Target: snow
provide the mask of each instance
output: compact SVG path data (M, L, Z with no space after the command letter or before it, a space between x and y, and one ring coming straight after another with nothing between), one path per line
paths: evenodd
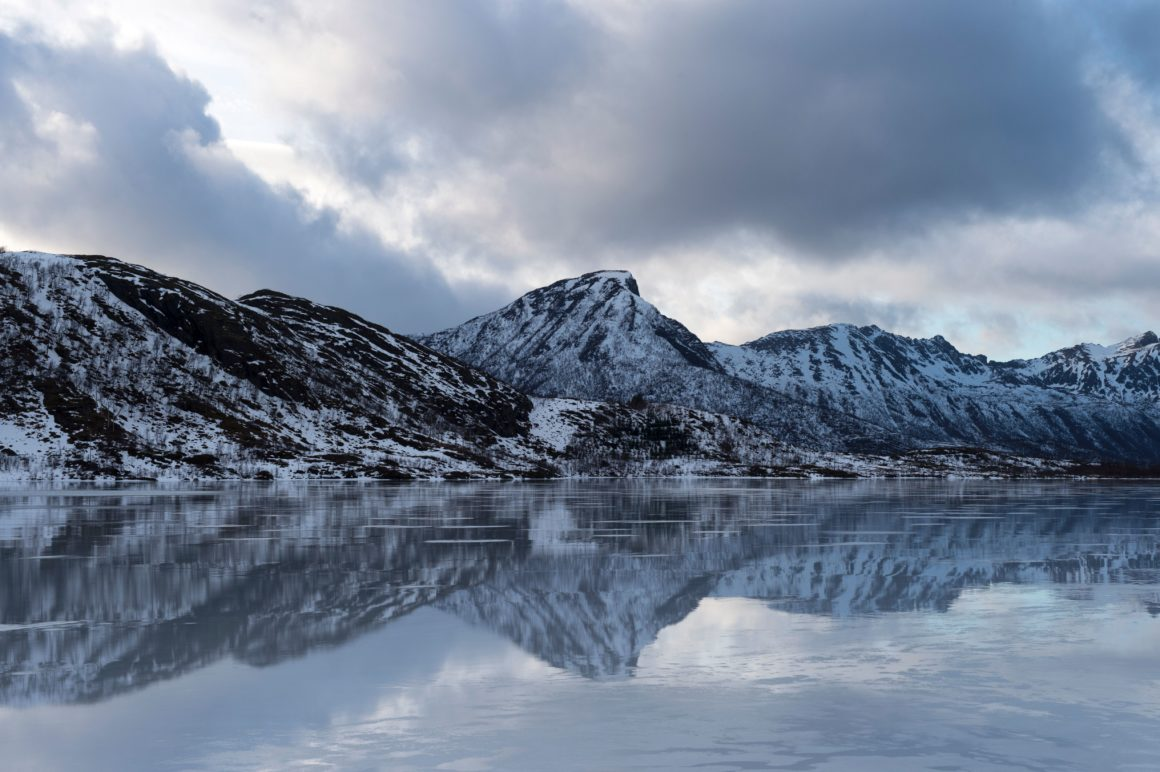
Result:
M8 388L24 402L23 411L0 420L0 479L56 479L81 461L117 471L118 475L163 479L204 477L207 471L171 455L179 449L186 459L203 453L215 456L221 464L213 476L249 476L261 472L281 477L344 473L326 455L341 454L357 456L361 469L392 463L401 473L432 477L454 472L478 476L531 467L542 454L538 446L500 443L507 457L489 461L450 427L433 431L410 413L431 412L429 408L404 402L400 386L421 401L439 394L465 416L489 416L494 408L523 399L517 393L388 331L355 321L350 330L322 320L307 320L301 328L281 328L290 338L258 342L268 351L283 350L303 361L304 378L313 378L326 355L354 341L363 349L355 369L345 373L343 401L310 408L268 394L157 327L138 310L111 293L101 278L109 274L142 288L161 285L159 294L176 293L243 322L260 312L182 282L175 282L122 263L14 253L0 255L0 266L15 271L23 283L0 287L0 301L28 311L32 323L0 328L0 343L29 342L36 348L36 369L11 372ZM46 378L94 400L145 455L127 447L109 455L97 448L76 446L45 408L37 385ZM270 449L301 448L295 457L270 460L242 447L225 429L225 420L267 428ZM213 409L203 413L175 407L170 401L173 394L193 394ZM399 431L394 437L376 438L365 432L387 420ZM292 376L298 364L283 361ZM58 352L69 352L66 364ZM351 427L365 427L353 435Z
M1124 343L1108 346L1091 343L1080 344L1090 359L1106 359L1116 355L1121 348L1123 348Z
M533 434L555 451L563 452L571 442L578 428L575 422L567 419L562 415L566 411L574 411L586 404L578 400L534 398L533 402L534 406L530 416Z
M536 396L529 403L518 391L383 328L305 300L261 292L233 302L201 288L119 262L21 253L0 255L0 265L22 278L0 289L0 301L25 313L31 322L0 321L0 345L31 345L35 366L7 373L7 393L22 407L0 417L0 480L56 479L69 474L155 478L368 476L377 468L417 477L519 475L682 475L771 473L806 477L840 472L873 476L1064 472L1067 465L1043 467L1025 457L983 458L951 450L914 458L846 453L847 438L921 448L989 443L1007 451L1073 450L1074 425L1102 449L1156 431L1157 345L1143 334L1110 358L1091 345L1053 353L1033 362L993 363L958 352L945 341L903 338L872 327L837 325L771 334L744 346L705 343L640 297L628 271L599 271L532 292L505 308L424 340ZM147 306L163 294L235 324L255 345L247 367L304 389L312 396L303 402L284 397L186 344L151 321ZM43 383L55 383L69 400L89 399L128 440L113 452L73 438L46 403ZM130 303L104 283L111 276L141 293ZM638 393L649 403L642 412L623 406ZM212 471L189 460L200 455L217 459ZM500 414L512 416L502 433L489 422ZM258 442L237 433L237 425L257 431Z
M1138 438L1160 434L1160 346L1146 332L1112 348L1089 345L1055 352L1032 361L1000 363L959 352L943 338L913 339L869 327L839 324L773 333L744 345L705 344L639 296L621 282L622 272L603 271L565 280L529 293L504 308L427 338L425 342L536 395L624 402L638 392L650 400L748 418L790 443L834 451L843 449L851 436L885 448L969 444L1015 451L1062 455L1076 453L1160 461L1160 446L1141 457Z
M1128 338L1113 346L1115 355L1123 355L1132 353L1138 351L1152 349L1157 345L1157 335L1151 331L1147 331Z

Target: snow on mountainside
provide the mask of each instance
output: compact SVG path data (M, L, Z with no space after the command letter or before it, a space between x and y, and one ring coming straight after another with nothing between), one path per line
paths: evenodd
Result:
M1043 386L1122 401L1153 403L1160 399L1160 340L1154 332L1147 331L1111 346L1083 344L1053 352L1033 360L1012 362L999 365L1015 377L1022 377Z
M850 337L818 355L819 340L798 333L798 343L741 347L708 346L641 299L632 276L621 271L591 274L532 293L506 309L427 339L438 351L337 308L263 289L233 302L194 284L105 257L0 253L0 479L94 478L309 477L409 478L592 475L1052 475L1086 471L1070 463L1010 457L1010 452L1049 451L1066 458L1086 449L1112 459L1155 460L1160 434L1143 398L1124 405L1036 383L1049 370L1025 362L998 366L956 353L945 341L917 342L921 356L877 331L878 360L865 364L867 347ZM1142 338L1116 355L1143 374L1155 345ZM932 450L931 445L983 445L984 437L1008 456L962 449ZM897 449L894 455L855 456L852 451ZM792 363L812 374L804 390ZM1121 379L1124 384L1141 384L1139 374ZM963 397L968 386L987 398Z
M20 253L0 255L0 477L20 479L60 477L255 477L343 476L391 478L500 475L740 473L782 465L780 445L770 434L746 422L680 407L650 405L634 410L615 404L530 398L490 375L342 310L266 290L231 301L194 284L105 257Z
M1155 401L1144 398L1142 388L1149 379L1146 363L1132 363L1132 377L1123 380L1138 390L1133 404L1123 405L1122 390L1083 388L1080 380L1067 381L1062 375L1075 360L1059 352L1031 362L997 363L962 353L943 338L914 339L888 333L874 326L836 324L805 330L777 332L741 346L714 344L711 348L728 373L873 421L916 444L964 444L995 447L1010 451L1061 456L1085 455L1153 463L1160 458L1160 414ZM1160 379L1151 377L1151 388L1160 387ZM1118 356L1138 357L1139 349Z
M883 452L944 446L976 446L1020 454L1108 459L1145 465L1160 462L1160 350L1154 334L1146 333L1107 351L1089 346L1052 353L1038 360L1001 363L962 353L940 336L927 340L906 338L879 329L842 324L774 333L742 346L702 343L691 332L641 298L635 280L625 272L603 270L532 291L502 309L424 338L426 343L535 395L623 401L639 392L650 399L746 418L790 443L823 450Z
M504 308L476 318L454 328L420 338L425 344L480 368L532 395L623 402L640 393L653 402L669 403L749 419L781 437L818 448L862 448L862 438L878 438L864 447L878 450L891 448L881 428L817 404L804 402L728 373L710 348L678 322L665 316L640 296L635 279L625 271L600 271L569 279L529 292Z
M480 372L340 310L266 291L232 302L198 286L108 258L26 254L0 255L0 292L5 311L0 336L4 386L0 401L0 454L26 474L68 467L73 473L158 476L349 473L385 477L454 472L473 473L506 468L536 471L541 452L528 435L529 399Z
M637 393L658 391L670 370L719 372L720 368L706 346L683 325L663 315L640 297L635 279L625 271L600 271L556 283L528 293L499 311L472 319L461 326L427 337L424 342L485 369L521 389L534 395L627 400Z

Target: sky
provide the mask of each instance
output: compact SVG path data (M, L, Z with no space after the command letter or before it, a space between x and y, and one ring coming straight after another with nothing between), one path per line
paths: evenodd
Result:
M345 2L198 0L0 0L0 243L10 248L112 255L202 283L231 297L267 287L342 306L406 334L435 331L496 308L535 287L595 269L631 269L644 297L706 339L740 343L776 330L836 322L872 324L909 336L943 335L963 350L1002 359L1036 355L1079 342L1111 343L1160 324L1160 3L1153 0L996 0L985 2L822 0L350 0Z

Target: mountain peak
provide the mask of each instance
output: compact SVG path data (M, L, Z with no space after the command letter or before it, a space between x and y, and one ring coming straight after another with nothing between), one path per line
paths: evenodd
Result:
M656 400L672 371L687 367L716 372L720 369L711 353L694 334L678 322L667 317L640 296L638 284L630 272L622 270L601 270L562 280L530 292L497 311L423 338L426 345L479 367L525 391L540 396L590 397L598 393L622 402L639 393Z
M564 280L565 283L577 283L594 284L598 282L611 282L622 285L635 295L640 296L639 287L636 280L630 271L622 270L600 270L583 274L575 279Z
M1120 342L1114 346L1116 354L1124 354L1132 352L1160 342L1160 339L1155 332L1149 330L1128 338Z

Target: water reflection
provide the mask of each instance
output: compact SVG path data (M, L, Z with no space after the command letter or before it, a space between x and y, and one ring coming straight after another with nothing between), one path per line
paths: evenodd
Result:
M599 483L382 485L244 485L183 489L136 488L23 490L0 493L0 704L90 703L186 674L228 657L259 667L336 646L426 607L500 635L546 664L588 679L628 679L638 672L643 651L696 610L731 609L727 598L752 599L782 612L840 619L902 611L946 612L969 590L999 584L1064 586L1081 601L1102 585L1138 585L1131 601L1143 617L1160 613L1159 491L1146 486L1068 483L1020 484L603 482Z

